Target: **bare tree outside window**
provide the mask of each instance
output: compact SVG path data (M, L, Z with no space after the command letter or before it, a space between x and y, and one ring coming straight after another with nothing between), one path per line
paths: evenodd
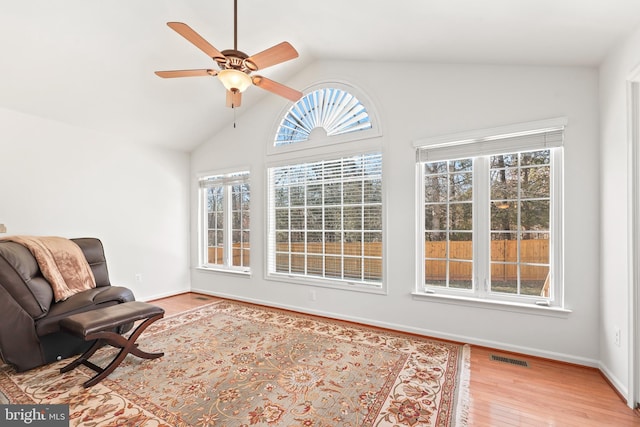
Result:
M490 157L491 231L491 291L521 295L540 295L550 269L550 250L549 246L550 230L550 150L541 150L531 152L496 155Z
M510 153L488 156L489 180L490 292L520 295L541 295L550 269L550 250L551 180L550 150ZM425 162L423 166L424 181L425 285L471 290L473 286L474 214L473 190L474 186L473 158L444 161Z
M202 248L203 253L202 257L204 266L222 269L239 269L245 271L250 267L250 186L248 181L249 175L248 171L228 174L208 176L199 180L200 189L205 210L204 227L206 246Z

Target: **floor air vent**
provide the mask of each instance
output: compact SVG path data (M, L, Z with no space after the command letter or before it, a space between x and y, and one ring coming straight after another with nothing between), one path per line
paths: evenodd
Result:
M199 297L194 297L194 299L199 300L209 300L211 299L207 297L197 296Z
M528 362L521 360L511 358L502 356L494 355L492 354L490 358L494 361L502 362L524 367L529 367Z

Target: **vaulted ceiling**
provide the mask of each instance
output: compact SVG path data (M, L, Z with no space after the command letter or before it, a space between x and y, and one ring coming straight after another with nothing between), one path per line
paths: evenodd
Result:
M225 104L225 91L216 78L205 77L163 80L152 73L157 70L215 68L213 61L165 25L169 20L186 22L219 50L233 48L233 0L3 0L0 9L0 107L81 127L125 141L153 144L189 151L234 118ZM265 76L286 84L288 79L317 60L341 60L413 62L580 66L597 67L612 48L640 26L640 0L404 0L400 1L342 0L303 1L297 0L238 0L238 49L252 55L286 39L300 52L300 58L260 71ZM252 87L244 96L242 109L252 108L262 96L276 96Z

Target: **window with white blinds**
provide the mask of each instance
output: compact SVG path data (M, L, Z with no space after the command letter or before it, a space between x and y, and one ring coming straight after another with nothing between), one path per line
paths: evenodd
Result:
M272 277L304 279L319 281L337 286L380 288L382 283L383 249L382 159L381 153L368 153L327 160L323 160L273 167L268 170L269 201L268 254L268 275Z
M443 160L467 157L483 156L508 152L534 151L540 149L553 148L562 146L564 133L563 127L541 130L475 138L467 140L449 142L418 147L417 152L418 161L423 162Z
M308 141L313 130L317 128L323 128L327 136L334 136L371 129L372 123L368 112L364 105L352 94L348 91L333 87L325 87L307 94L292 106L282 120L276 132L274 143L275 147Z
M250 264L250 197L249 172L243 171L232 173L206 176L199 179L199 185L201 197L202 214L201 265L209 268L235 270L248 272Z
M417 293L465 296L492 300L555 306L563 306L562 277L562 153L565 122L558 120L529 125L529 130L498 129L482 136L434 140L424 145L416 144L419 215Z

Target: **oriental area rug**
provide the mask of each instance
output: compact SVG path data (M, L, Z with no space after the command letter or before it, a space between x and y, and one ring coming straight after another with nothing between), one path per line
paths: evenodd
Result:
M143 426L147 427L216 426L226 427L265 426L302 427L465 426L468 407L469 367L469 347L458 344L234 301L222 300L217 302L160 320L149 327L138 340L140 348L150 352L163 351L165 356L152 360L143 360L130 355L108 378L86 390L81 385L95 373L82 365L62 375L58 370L70 361L65 360L19 374L7 365L0 366L0 397L13 404L69 404L70 426ZM94 363L104 367L115 354L116 349L104 347L91 358Z

